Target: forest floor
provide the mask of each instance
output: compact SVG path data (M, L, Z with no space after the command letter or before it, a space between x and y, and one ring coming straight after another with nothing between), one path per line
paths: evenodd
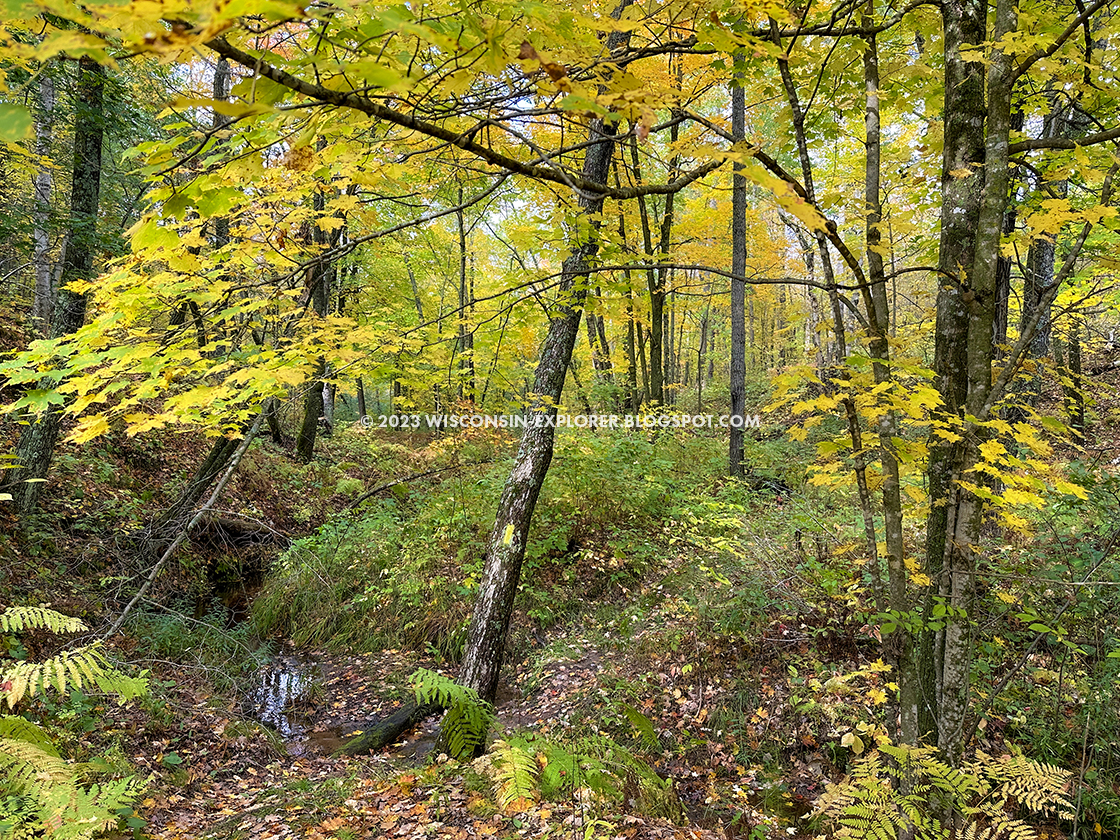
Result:
M148 823L145 834L154 838L231 838L488 837L543 837L702 838L748 837L757 826L781 836L802 835L798 823L824 784L828 762L812 748L794 765L795 775L779 783L758 766L739 765L733 740L711 730L711 708L725 702L728 682L686 680L681 676L694 652L638 663L624 651L596 639L565 635L549 646L551 655L521 664L497 710L497 733L517 729L563 740L577 723L609 715L609 695L617 692L619 680L647 688L635 700L666 743L691 741L691 748L668 750L652 766L673 781L686 817L678 822L614 810L583 795L561 802L520 802L512 812L497 808L486 781L486 758L469 764L430 755L439 721L433 717L382 754L360 757L331 755L370 718L390 714L401 702L386 699L415 667L438 667L433 662L395 651L347 656L327 651L301 651L297 667L281 673L308 678L312 689L288 698L272 728L256 725L250 716L268 716L256 694L240 701L212 693L207 686L180 681L172 688L163 712L138 719L133 709L106 709L110 724L100 730L99 738L125 735L119 742L133 764L154 769L158 778L138 810ZM276 685L277 671L266 669L261 682ZM757 807L765 799L778 811L767 813ZM760 706L754 719L764 722L770 716ZM297 657L278 657L282 669ZM768 691L780 706L782 690Z

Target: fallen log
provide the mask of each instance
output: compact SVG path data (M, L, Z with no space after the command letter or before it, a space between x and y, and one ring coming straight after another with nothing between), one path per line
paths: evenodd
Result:
M410 701L388 717L371 722L362 732L340 748L335 754L350 755L364 754L381 749L399 740L400 736L424 720L442 711L442 707L434 704L417 705L414 701Z

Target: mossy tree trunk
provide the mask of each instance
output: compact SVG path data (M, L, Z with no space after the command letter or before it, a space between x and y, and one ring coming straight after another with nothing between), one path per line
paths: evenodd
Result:
M70 229L61 280L52 318L51 335L56 338L76 331L85 323L86 297L65 287L71 282L92 279L97 239L97 218L100 196L101 158L104 135L103 92L105 80L105 69L87 55L78 60L74 129L74 153L70 211ZM22 518L34 512L51 463L60 432L62 416L58 410L52 410L24 428L16 448L19 468L12 471L8 484ZM43 386L53 388L58 384L53 381Z

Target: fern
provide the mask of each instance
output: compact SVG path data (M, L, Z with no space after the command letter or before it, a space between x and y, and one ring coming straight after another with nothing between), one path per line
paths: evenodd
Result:
M17 633L35 629L43 629L56 633L73 633L85 631L89 628L79 619L62 614L45 607L15 606L0 612L0 632Z
M448 677L426 669L419 669L410 676L418 705L438 705L446 710L441 726L444 744L448 753L457 758L468 757L481 751L493 719L493 708L481 699L474 690L457 684Z
M663 780L646 764L619 744L604 736L588 737L567 746L532 735L512 735L494 743L490 774L495 784L496 801L503 808L539 798L557 800L587 791L602 799L618 802L645 814L677 820L682 817L682 809L671 782Z
M947 835L938 814L951 814L960 823L963 840L1036 840L1034 829L1010 811L1016 804L1036 813L1069 816L1071 807L1066 794L1072 777L1064 770L1014 755L995 759L978 750L974 759L958 770L939 759L935 748L883 746L855 764L850 775L841 784L831 786L818 803L817 810L834 827L836 838L890 840L909 833L919 840L939 840Z
M632 706L627 704L622 704L621 709L642 740L642 744L648 749L655 750L661 750L661 745L651 720Z
M0 687L10 709L27 696L32 697L52 689L63 695L70 689L96 688L106 694L113 694L122 703L147 693L147 680L143 677L132 678L122 673L110 664L102 652L100 642L66 651L41 663L19 662L9 667L0 677Z
M524 743L514 744L499 739L492 746L494 775L497 785L496 796L499 807L506 809L518 802L530 802L536 798L538 788L539 770L537 754L526 748Z
M134 776L86 786L80 783L86 767L65 762L43 729L21 717L0 714L0 838L15 838L48 836L65 840L84 840L117 823L117 813L139 794L145 785ZM41 663L16 662L0 668L0 694L11 709L23 700L52 691L64 695L68 690L94 687L124 702L147 691L147 679L124 674L108 661L99 643L67 650ZM11 607L0 613L0 629L9 633L41 628L58 633L85 631L84 623L44 607Z
M48 735L41 727L22 717L7 715L0 715L0 738L12 739L26 742L36 746L54 756L59 756Z

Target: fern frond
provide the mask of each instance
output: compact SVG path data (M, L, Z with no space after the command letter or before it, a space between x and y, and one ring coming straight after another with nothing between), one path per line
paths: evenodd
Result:
M659 750L661 745L654 727L650 719L633 707L627 704L622 704L621 708L628 720L641 737L643 745L649 749Z
M46 732L39 726L19 716L0 715L0 738L16 740L26 742L42 750L52 756L60 757Z
M473 755L483 746L493 718L493 708L481 699L474 690L458 684L448 677L426 669L419 669L410 676L418 705L435 704L447 709L441 726L448 752L457 758Z
M34 629L43 629L56 633L73 633L88 630L87 625L79 619L71 617L45 607L13 606L0 613L0 632L18 633Z
M63 652L43 662L17 662L0 675L1 694L10 708L14 708L24 697L32 697L52 690L64 695L68 689L87 689L93 687L106 694L115 695L121 703L146 693L147 681L144 677L132 678L120 672L105 658L99 642Z
M64 760L27 741L10 738L0 738L0 793L17 794L48 790L55 785L65 785L72 780L72 771Z
M118 811L127 806L142 792L146 785L133 777L82 787L75 786L64 788L55 788L41 798L40 822L51 837L60 840L83 840L116 825Z
M993 758L980 751L960 770L943 762L933 748L884 745L880 751L892 761L883 764L874 753L853 765L851 775L839 785L830 788L818 803L818 811L838 827L836 835L851 838L889 840L905 828L920 840L942 840L947 829L935 815L945 810L962 817L961 840L1035 840L1035 830L1010 811L1013 804L1038 813L1063 815L1072 810L1067 795L1071 782L1071 774L1054 766L1032 761L1020 755Z
M498 804L504 809L519 801L532 801L536 797L539 774L537 756L519 745L513 745L506 741L498 740L492 746L495 780L498 784L496 795Z

